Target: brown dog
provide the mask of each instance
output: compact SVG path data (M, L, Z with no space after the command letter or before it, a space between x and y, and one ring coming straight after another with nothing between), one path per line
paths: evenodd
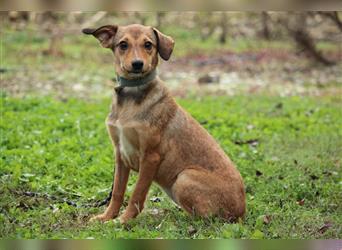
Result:
M84 29L82 33L94 35L105 48L109 48L113 51L115 59L115 67L120 86L116 88L113 96L111 112L107 118L106 122L109 133L116 150L116 165L114 183L110 203L105 212L92 218L97 220L106 221L117 217L123 201L130 170L139 172L137 183L126 209L119 218L121 223L125 223L136 216L142 211L148 191L153 181L160 185L171 198L188 213L205 217L212 215L217 215L231 221L243 216L245 212L245 195L243 181L238 171L216 142L203 127L176 103L163 83L156 74L156 69L158 62L158 54L165 60L169 59L174 46L174 40L154 28L135 24L127 26L106 25L96 29Z

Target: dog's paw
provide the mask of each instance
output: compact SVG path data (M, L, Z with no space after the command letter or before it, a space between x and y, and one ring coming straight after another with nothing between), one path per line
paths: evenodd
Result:
M98 221L102 222L105 222L113 219L113 217L106 215L108 214L102 213L104 214L100 214L93 217L88 221L91 222Z

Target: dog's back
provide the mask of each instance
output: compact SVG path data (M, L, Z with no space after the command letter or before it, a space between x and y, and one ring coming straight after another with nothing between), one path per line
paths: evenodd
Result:
M165 109L159 113L164 113L173 112L172 117L164 126L165 128L162 132L162 137L158 152L159 151L163 160L160 165L156 176L156 180L171 197L177 203L189 212L201 215L207 215L220 213L224 217L232 219L243 216L245 209L245 194L243 182L240 174L233 164L212 136L193 118L181 107L175 103L172 97L168 97L173 100L164 99L169 103L166 105L159 105ZM172 102L172 106L176 106L175 110L169 108ZM193 197L197 197L195 201ZM185 205L189 203L193 205Z

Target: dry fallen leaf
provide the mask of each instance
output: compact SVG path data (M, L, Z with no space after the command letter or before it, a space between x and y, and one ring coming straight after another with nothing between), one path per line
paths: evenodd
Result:
M263 223L267 225L268 224L271 222L271 216L269 215L265 215L263 219Z
M305 202L305 199L300 199L302 200L297 201L297 204L301 206L303 206Z
M321 228L319 228L318 232L322 234L326 232L329 228L331 228L333 224L330 222L328 221L327 220Z
M161 210L160 210L156 208L152 209L149 210L149 211L151 215L156 215L154 216L161 214Z
M193 226L189 226L187 230L189 235L191 236L195 234L197 232L197 228L196 230Z

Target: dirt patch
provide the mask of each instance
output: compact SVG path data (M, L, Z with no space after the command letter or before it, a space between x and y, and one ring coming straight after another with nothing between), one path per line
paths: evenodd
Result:
M167 62L161 62L159 69L160 76L177 96L185 96L190 93L194 93L225 95L232 95L244 93L252 94L257 93L267 93L273 95L337 95L341 94L342 77L340 64L330 67L314 64L304 55L285 50L263 49L264 50L238 53L229 51L215 52L210 55L202 54L194 54L173 59ZM116 76L110 63L103 63L103 66L90 70L80 62L71 60L66 63L62 59L57 61L49 60L43 64L17 65L11 68L4 68L0 71L1 81L1 89L12 96L24 96L30 93L45 95L53 95L62 99L71 96L86 98L106 95L110 96L113 88L116 84L113 80ZM342 57L340 52L331 53L329 57L335 60Z
M312 61L303 54L293 52L284 50L266 49L259 51L254 51L239 53L229 52L215 53L211 55L191 55L181 58L172 60L170 63L162 63L161 68L162 77L174 88L189 89L197 89L197 85L206 92L217 93L222 91L226 94L234 94L244 92L250 93L267 92L271 94L284 95L304 94L317 95L332 92L326 90L333 88L335 90L342 83L341 70L341 65L327 67L312 63ZM342 57L342 53L330 53L329 57L337 61Z

